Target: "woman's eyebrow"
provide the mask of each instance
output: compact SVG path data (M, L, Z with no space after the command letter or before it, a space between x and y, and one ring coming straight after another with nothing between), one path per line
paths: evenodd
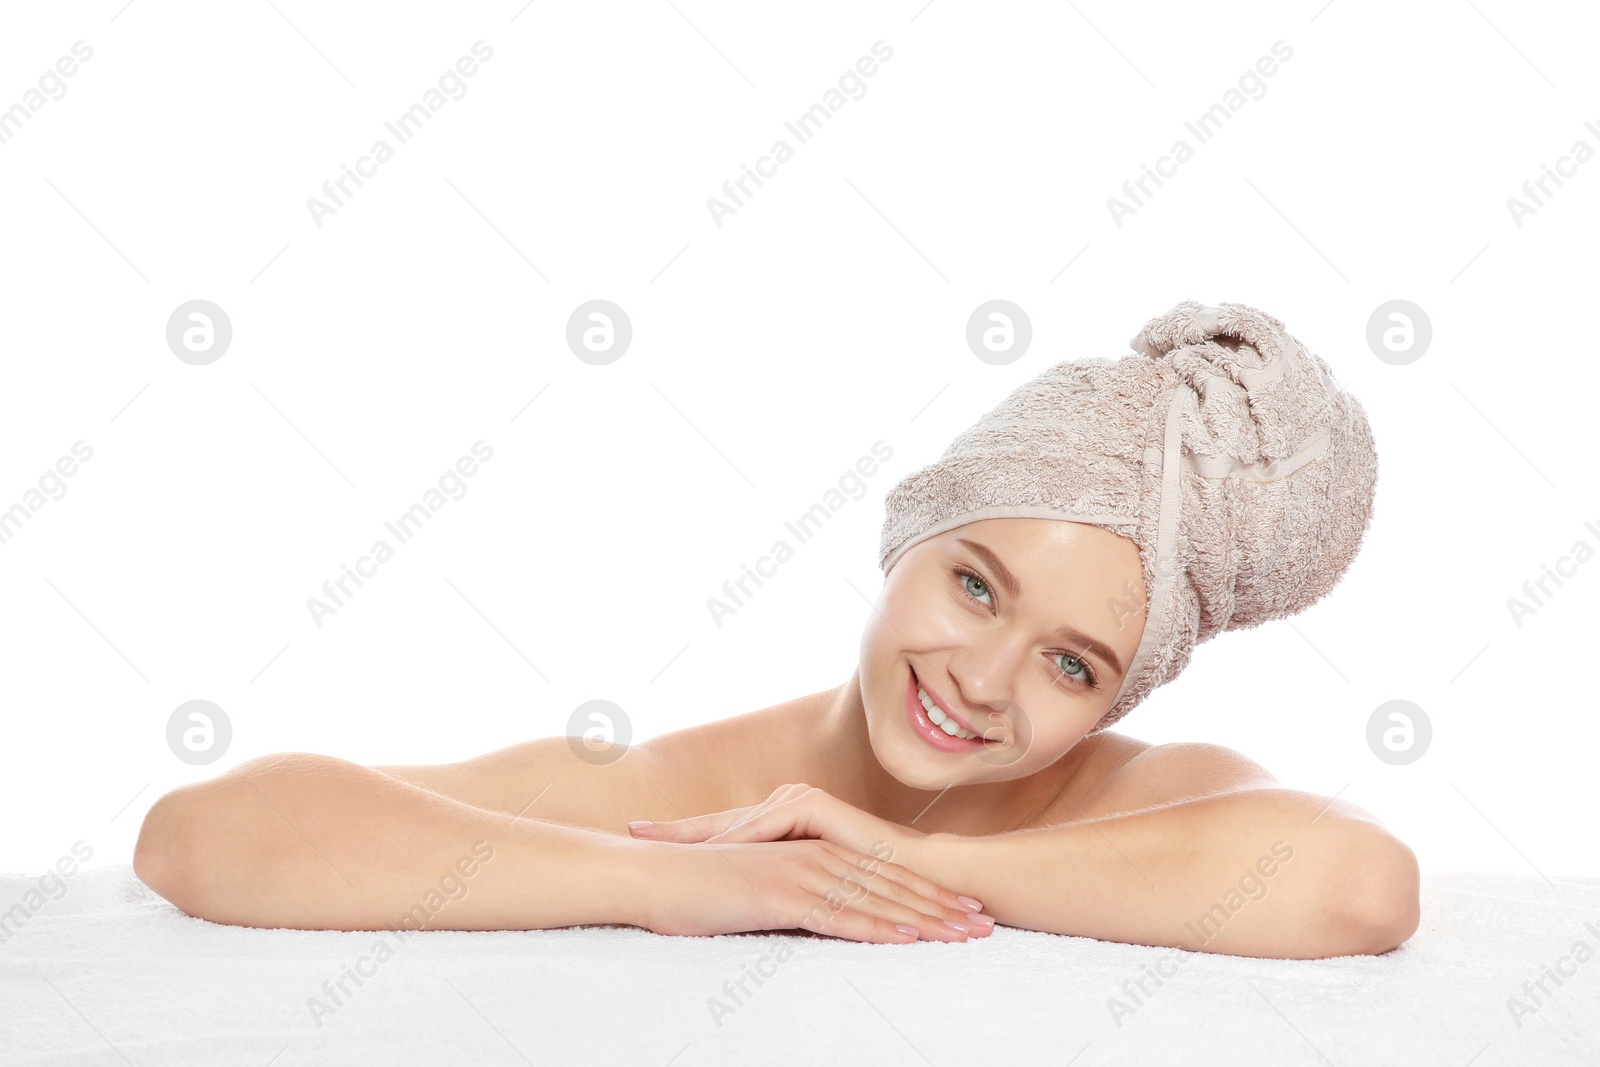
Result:
M965 546L985 562L1007 593L1014 598L1021 598L1021 585L1017 578L992 551L980 543L964 538L956 538L957 542ZM1062 626L1055 631L1056 635L1083 645L1087 651L1095 654L1114 670L1118 676L1124 676L1126 671L1118 656L1105 644L1070 626Z
M1020 599L1021 589L1019 581L995 554L984 545L965 538L958 538L957 541L968 548L981 558L995 574L997 579L1011 597Z
M1118 677L1125 676L1126 670L1115 653L1110 648L1078 630L1069 626L1062 626L1054 632L1065 640L1076 642L1084 646L1086 652L1096 655L1112 668Z

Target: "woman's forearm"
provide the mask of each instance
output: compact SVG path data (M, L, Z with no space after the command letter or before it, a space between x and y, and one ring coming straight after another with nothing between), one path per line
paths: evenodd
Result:
M180 788L161 798L147 815L133 859L136 872L151 888L191 915L233 925L311 929L535 929L603 922L643 924L641 854L660 846L605 833L490 812L427 791L360 765L329 757L294 754L254 760L214 780Z
M982 837L933 834L905 842L906 864L927 877L977 896L1001 924L1120 942L1272 958L1308 958L1384 952L1408 938L1417 926L1417 865L1409 849L1373 823L1336 814L1324 798L1287 789L1256 789L1223 794L1114 817Z

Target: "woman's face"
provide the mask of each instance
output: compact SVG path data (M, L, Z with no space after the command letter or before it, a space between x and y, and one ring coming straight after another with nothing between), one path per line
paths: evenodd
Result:
M860 677L871 745L882 767L907 786L923 790L1023 778L1051 765L1081 740L1110 707L1143 634L1145 595L1140 554L1135 542L1092 525L1050 519L1008 518L971 522L912 546L891 569L862 639ZM977 736L969 740L931 729L947 710ZM918 686L939 710L925 712Z

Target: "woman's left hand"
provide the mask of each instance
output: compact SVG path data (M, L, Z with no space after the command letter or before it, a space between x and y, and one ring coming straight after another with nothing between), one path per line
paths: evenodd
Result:
M903 863L907 845L928 836L924 833L866 813L820 789L802 784L782 785L760 804L677 820L647 824L629 823L633 837L683 843L747 843L811 838L824 840L889 861Z

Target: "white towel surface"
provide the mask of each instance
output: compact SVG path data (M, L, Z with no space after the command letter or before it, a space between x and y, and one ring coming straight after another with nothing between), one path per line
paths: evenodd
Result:
M241 929L187 917L140 883L126 864L82 870L65 880L66 893L0 925L0 1063L93 1065L508 1064L877 1064L881 1065L1182 1063L1227 1065L1470 1065L1600 1063L1600 927L1600 880L1461 873L1424 875L1422 926L1411 941L1385 956L1306 961L1262 960L1119 944L1008 928L967 944L869 945L801 933L678 938L615 924L528 932L423 931L400 943L389 933ZM22 900L38 876L0 876L0 914ZM368 975L337 1003L323 990L364 959ZM1523 988L1559 965L1565 974L1535 999ZM1169 977L1146 980L1138 1003L1123 989L1158 964ZM1514 996L1533 1009L1517 1021L1507 1003ZM318 1021L309 1003L314 997L333 1010ZM1112 997L1136 1010L1114 1018Z

